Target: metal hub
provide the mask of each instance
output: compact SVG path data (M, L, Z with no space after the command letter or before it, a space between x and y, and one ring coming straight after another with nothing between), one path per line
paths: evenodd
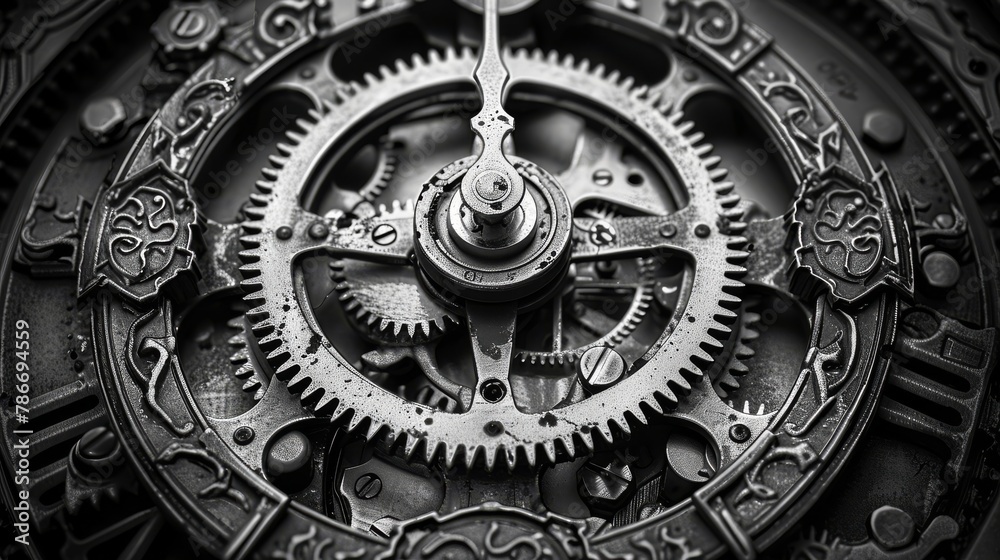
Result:
M439 172L438 177L453 174L448 180L428 184L416 201L414 220L415 253L421 270L433 281L452 294L475 301L498 303L530 300L532 295L561 278L567 269L572 218L571 206L563 190L549 173L527 161L512 157L513 165L524 185L521 203L507 211L506 215L493 223L484 221L466 204L463 196L473 158L466 158ZM499 176L496 172L486 171L487 179ZM462 189L455 188L461 180Z

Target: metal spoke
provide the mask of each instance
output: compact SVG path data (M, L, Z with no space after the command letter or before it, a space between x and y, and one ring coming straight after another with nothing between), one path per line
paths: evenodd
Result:
M466 307L468 324L477 375L477 389L473 399L473 407L488 405L513 407L513 402L510 392L509 374L513 352L517 311L516 304L490 304L468 301Z
M574 245L572 257L573 262L578 262L646 256L668 253L696 254L707 246L706 239L719 233L712 225L705 223L692 223L686 210L666 216L652 216L617 218L609 220L578 218L574 221Z

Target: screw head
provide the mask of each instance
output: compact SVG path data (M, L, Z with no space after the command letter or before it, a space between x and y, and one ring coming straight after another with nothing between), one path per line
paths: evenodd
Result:
M196 37L202 33L209 24L205 13L198 10L189 9L185 8L177 11L172 18L170 22L170 31L179 38L188 39Z
M395 228L388 224L380 224L372 231L372 238L375 243L382 246L388 246L395 242L397 238L397 233Z
M581 357L578 364L578 371L582 383L587 390L596 391L610 387L619 381L625 373L626 368L625 361L619 353L610 347L602 346L588 349Z
M281 240L287 240L291 238L293 234L292 228L288 226L280 226L275 232L276 237Z
M737 423L732 426L729 431L730 438L737 443L743 443L749 440L752 434L750 429L746 425Z
M677 233L677 227L673 224L667 223L669 224L665 224L659 228L659 234L664 238L668 239L674 237Z
M613 181L613 175L611 171L606 169L599 169L593 173L592 179L595 184L599 186L609 186Z
M700 238L707 238L711 233L711 228L706 224L697 224L694 230L695 235Z
M239 445L246 445L252 442L255 437L255 432L252 427L246 426L240 426L233 432L233 441Z
M362 475L356 480L355 487L355 494L358 498L367 500L378 496L382 488L382 481L375 473L367 473Z

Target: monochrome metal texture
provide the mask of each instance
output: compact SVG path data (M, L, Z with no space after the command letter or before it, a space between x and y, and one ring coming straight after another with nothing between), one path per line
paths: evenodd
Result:
M554 559L592 560L990 558L1000 555L997 357L1000 109L1000 5L993 2L782 0L155 0L134 3L18 4L0 14L0 198L3 206L0 353L3 558Z

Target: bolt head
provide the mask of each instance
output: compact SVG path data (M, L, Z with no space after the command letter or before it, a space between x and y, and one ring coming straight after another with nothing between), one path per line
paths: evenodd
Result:
M292 430L282 435L269 447L264 465L267 474L284 490L290 492L303 488L311 481L313 472L312 465L313 451L311 442L306 435L301 432Z
M630 465L616 457L611 459L595 459L583 467L578 474L578 479L581 496L591 508L600 511L613 511L621 507L631 496L635 489L634 477Z
M128 117L124 104L118 97L103 97L90 102L83 110L80 120L80 128L83 135L92 143L99 146L105 145L119 138L124 130L124 126Z
M863 139L871 146L881 151L890 151L898 147L906 136L906 123L897 113L887 110L874 110L867 113L863 122Z

